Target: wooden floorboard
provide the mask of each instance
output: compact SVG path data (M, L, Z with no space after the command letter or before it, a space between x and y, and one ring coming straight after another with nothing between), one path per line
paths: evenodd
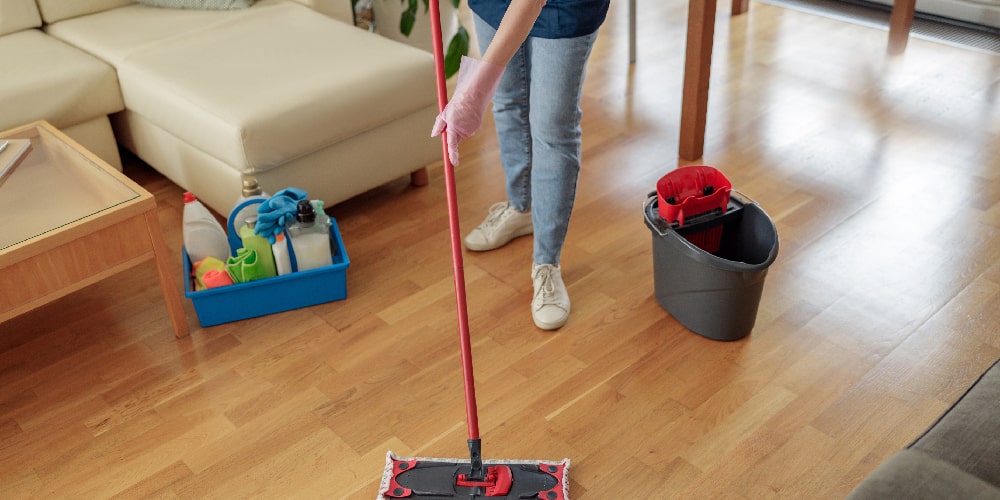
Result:
M492 252L464 254L482 436L487 458L572 459L570 489L573 499L666 498L841 498L886 457L912 441L1000 354L1000 57L913 38L902 56L886 56L887 32L757 2L741 17L719 8L703 162L717 167L770 214L778 229L781 251L768 273L753 334L736 342L714 342L688 331L661 308L654 294L652 233L644 224L641 205L659 177L677 167L686 2L641 0L638 13L638 61L628 65L626 2L613 2L588 68L584 99L584 165L562 264L574 309L569 323L556 333L538 331L529 317L531 237ZM351 260L347 300L201 329L191 301L183 300L192 336L174 339L153 264L137 267L0 325L0 489L4 498L374 498L388 449L404 456L462 457L466 435L442 168L436 164L427 187L411 188L405 178L333 207ZM457 178L463 233L475 226L504 192L490 117L478 135L464 143ZM129 156L125 171L155 194L180 290L182 189Z

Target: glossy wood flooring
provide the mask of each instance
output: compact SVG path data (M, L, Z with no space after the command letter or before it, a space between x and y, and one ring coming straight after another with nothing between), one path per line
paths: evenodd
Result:
M661 309L654 297L650 233L640 206L658 178L676 166L686 2L641 0L638 62L627 65L627 2L615 2L594 51L585 88L585 163L563 263L574 311L569 323L555 334L537 330L529 319L531 238L490 253L465 255L482 433L486 458L572 459L570 489L573 499L841 498L882 460L914 439L1000 354L1000 57L915 39L901 58L885 56L886 32L759 3L738 19L719 9L704 162L722 168L738 189L759 202L778 225L781 250L768 275L754 333L739 342L714 342L687 331ZM411 189L404 179L329 209L341 226L351 261L347 300L201 330L186 298L191 338L174 340L152 264L106 280L0 326L0 498L374 498L387 449L405 456L463 457L465 428L442 172L435 164L428 187ZM458 178L463 230L470 230L503 195L492 123L463 146ZM125 170L156 194L180 289L181 189L133 161Z

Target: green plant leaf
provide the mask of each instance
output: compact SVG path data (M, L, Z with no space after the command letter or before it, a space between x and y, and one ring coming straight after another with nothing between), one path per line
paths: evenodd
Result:
M424 8L424 12L427 13L429 12L429 0L423 0Z
M458 9L460 5L461 0L451 0L451 2L455 9Z
M445 68L446 78L450 78L453 75L458 72L461 62L462 56L468 55L470 37L468 32L463 26L459 26L458 30L451 40L449 44L445 58Z
M400 31L404 36L409 37L415 24L418 6L418 0L410 0L406 10L402 12L400 20Z

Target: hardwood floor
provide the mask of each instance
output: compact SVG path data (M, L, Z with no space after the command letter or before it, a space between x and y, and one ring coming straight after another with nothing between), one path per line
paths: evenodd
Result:
M641 204L659 177L676 167L686 2L641 0L638 62L627 65L627 2L614 2L589 65L584 104L584 168L563 262L574 315L556 334L539 331L530 323L530 237L493 252L464 256L481 426L486 458L572 459L570 489L573 499L747 498L841 498L881 461L919 435L1000 353L1000 57L915 39L898 58L885 55L886 32L755 2L736 19L719 9L704 158L770 214L779 229L781 250L768 275L755 330L743 340L722 344L686 331L657 304L653 292L651 234L643 222ZM404 456L462 457L467 451L444 190L440 165L434 165L428 187L410 189L405 178L329 209L341 227L351 261L347 300L201 330L191 302L185 301L191 337L175 341L152 264L114 277L0 325L0 489L4 498L374 498L387 449ZM491 122L464 146L457 174L463 231L471 229L504 194ZM181 189L132 160L125 171L156 194L180 289Z

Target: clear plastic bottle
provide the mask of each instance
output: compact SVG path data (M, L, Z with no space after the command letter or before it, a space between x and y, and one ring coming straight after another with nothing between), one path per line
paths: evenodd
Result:
M190 192L186 192L184 196L183 225L183 232L184 246L193 265L209 255L225 263L229 256L229 245L226 233L224 229L212 213Z
M297 270L302 271L332 265L332 258L329 229L329 221L325 219L318 221L315 209L311 202L307 200L303 200L298 203L297 208L296 222L291 225L288 230L296 260Z
M288 274L292 272L291 262L284 233L279 233L275 236L276 242L270 246L272 246L272 252L276 267L276 271L279 276Z

